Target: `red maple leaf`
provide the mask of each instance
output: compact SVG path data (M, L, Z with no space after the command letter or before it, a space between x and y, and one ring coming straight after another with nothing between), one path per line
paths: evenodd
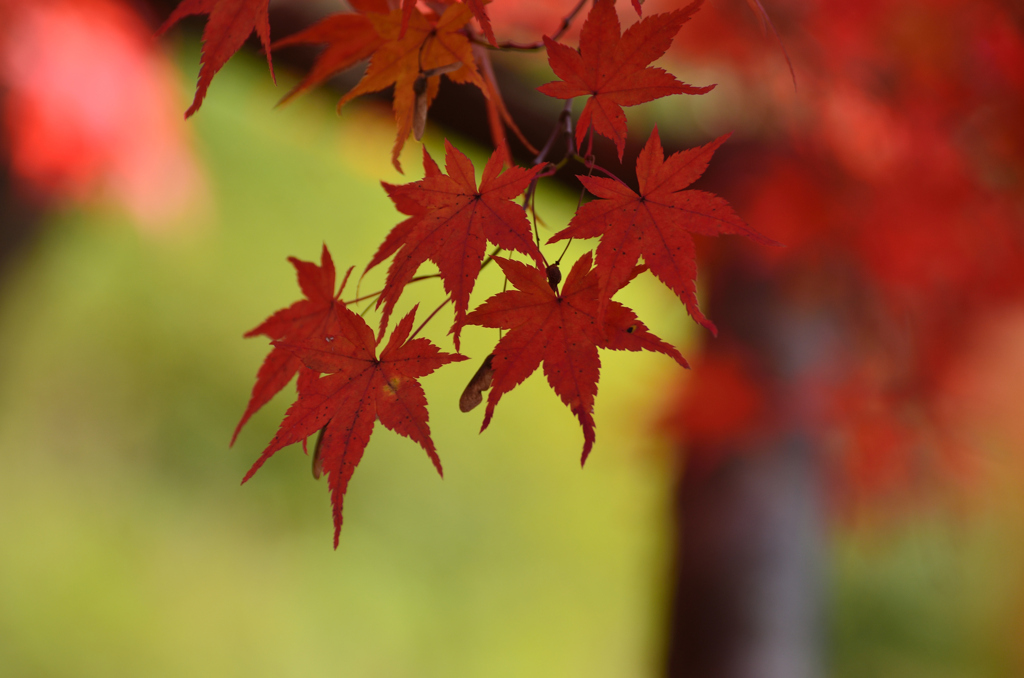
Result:
M723 136L707 145L675 153L666 160L656 127L637 159L636 170L640 193L636 193L620 181L608 178L579 176L588 191L599 198L582 206L571 221L569 227L554 235L549 242L570 238L590 238L602 236L596 255L596 269L600 283L600 315L611 297L629 278L640 256L654 275L678 295L693 318L715 333L714 325L698 310L695 281L697 271L692 233L709 236L724 234L740 234L766 245L779 245L749 227L733 210L725 200L713 194L697 190L683 190L703 174L714 152L729 136Z
M533 258L541 266L543 258L533 238L525 210L512 200L523 192L543 166L528 169L513 166L503 171L506 156L496 149L487 163L478 189L472 161L446 141L446 174L442 173L424 149L425 178L400 187L392 187L389 192L399 208L413 216L394 229L371 264L383 260L381 253L400 242L397 233L401 229L401 244L389 269L384 291L378 300L378 307L383 305L381 328L385 327L390 314L407 283L414 277L420 265L429 259L437 265L446 290L454 301L455 317L452 329L455 347L459 348L460 331L465 322L470 295L477 279L488 241L504 249L517 251ZM420 210L410 207L406 200L418 203Z
M584 433L584 444L581 463L585 462L595 441L595 426L592 414L596 395L600 364L598 348L635 351L646 350L659 352L671 357L685 368L687 363L675 348L652 334L630 309L617 302L611 302L602 324L598 320L598 279L591 269L592 259L589 251L574 264L559 294L544 270L499 257L494 258L516 289L496 294L468 315L467 324L510 330L499 341L493 352L491 367L493 374L482 431L489 425L495 407L502 396L524 381L543 362L545 376L554 391L579 419ZM632 273L637 275L643 268L638 266Z
M232 55L239 50L251 33L255 30L265 50L272 77L274 77L271 53L268 10L269 0L183 0L156 33L160 35L184 17L195 14L208 14L209 17L202 36L203 44L200 72L194 101L185 114L186 119L199 109L214 75L218 72Z
M299 398L290 408L276 435L243 479L243 484L279 449L302 440L322 429L322 438L318 444L319 463L328 475L332 498L334 525L334 545L337 549L342 521L343 500L350 479L361 458L377 419L387 428L418 443L423 447L439 473L444 474L430 435L426 397L417 380L448 363L464 360L464 356L442 352L426 338L409 339L416 307L401 320L378 359L374 333L362 318L342 306L315 336L299 342L275 341L275 347L292 351L312 371L329 374L318 379L300 380Z
M335 311L346 308L338 299L348 279L347 273L336 295L334 291L335 279L335 266L326 245L322 248L321 265L288 257L297 270L299 285L306 298L276 312L255 328L243 335L247 338L263 335L275 341L279 340L294 343L301 341L320 331ZM235 430L231 442L232 446L241 429L251 416L287 385L302 366L302 362L289 350L275 346L267 356L259 369L248 406Z
M551 68L561 80L542 85L538 90L552 97L564 99L590 95L580 116L576 130L576 145L580 148L590 127L615 143L621 161L627 133L626 120L622 106L632 106L673 94L704 94L715 86L695 87L681 82L665 70L647 66L666 52L679 29L701 5L702 0L697 0L683 9L650 16L636 23L620 36L620 26L613 0L596 0L581 30L579 52L544 36Z
M360 61L369 57L384 43L370 19L362 15L368 12L386 14L390 11L385 0L354 0L350 3L360 14L344 13L334 14L299 32L277 41L271 47L276 50L282 47L304 44L327 44L326 48L318 57L306 77L282 99L284 103L304 91L351 67Z
M408 239L416 223L427 214L428 208L417 201L416 196L419 189L419 182L413 182L409 184L397 185L380 182L400 212L411 217L396 225L388 235L364 270L364 274L394 254ZM436 177L442 175L441 170L423 147L425 177Z

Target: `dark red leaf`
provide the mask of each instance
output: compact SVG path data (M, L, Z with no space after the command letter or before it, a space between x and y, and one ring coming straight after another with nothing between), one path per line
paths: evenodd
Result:
M601 236L596 256L596 269L600 284L600 305L598 311L602 314L612 295L626 283L641 255L652 273L676 293L696 320L715 332L714 326L698 309L695 282L697 271L692 233L708 236L723 234L741 234L763 244L778 244L753 230L736 214L724 199L704 191L682 190L703 174L715 150L727 139L726 135L706 145L677 153L665 158L656 127L638 158L636 168L640 192L636 193L620 181L608 178L579 176L588 191L599 197L580 208L568 227L551 238L550 242L571 238L590 238Z
M473 165L467 157L446 141L446 174L436 172L429 155L425 154L426 178L406 185L401 193L389 190L393 198L409 199L419 204L422 211L413 215L407 234L390 267L384 291L377 302L383 307L381 327L385 325L406 284L414 277L420 265L429 259L437 265L445 287L455 304L455 318L452 328L456 350L468 307L470 294L478 277L488 241L504 249L517 251L531 257L540 264L543 260L532 234L525 210L512 200L521 195L542 166L528 169L515 166L502 170L506 160L501 152L495 150L486 166L478 189ZM418 212L406 204L407 213ZM379 252L373 262L381 258Z
M686 362L676 349L653 335L631 310L612 301L603 323L598 322L598 279L591 267L592 257L588 252L572 267L560 294L554 290L544 269L497 257L496 261L516 289L494 295L467 317L467 324L510 330L499 341L493 352L491 363L493 374L482 430L486 429L502 396L521 383L542 364L548 383L580 421L584 434L582 462L586 461L595 440L595 424L592 416L600 368L598 348L635 351L650 350L668 355L686 368Z
M335 278L335 267L326 245L322 249L321 266L292 257L288 259L297 270L299 285L306 298L276 312L257 327L245 334L247 338L263 335L275 340L300 341L319 331L338 308L344 308L343 304L337 300L334 292ZM302 365L301 361L289 351L275 346L265 359L258 372L249 403L232 436L232 446L241 429L250 417L291 381ZM338 294L344 287L348 277L347 273Z
M589 95L576 127L577 148L582 146L586 134L592 125L596 132L614 141L621 161L627 132L625 115L621 106L632 106L673 94L704 94L715 86L695 87L681 82L665 70L647 66L666 52L679 29L701 5L702 0L698 0L685 8L667 13L651 15L633 25L622 36L613 0L596 0L581 30L579 52L544 36L551 68L562 80L540 86L540 92L556 98L566 99Z
M316 335L295 342L275 341L275 348L292 351L311 371L329 373L320 379L300 381L299 398L290 408L276 435L244 478L243 484L279 449L302 440L323 429L317 452L317 466L328 474L333 506L335 549L338 543L342 521L343 500L350 479L361 458L377 419L387 428L420 444L440 474L442 467L430 436L426 398L417 380L448 363L464 360L464 356L442 352L425 338L408 339L416 312L415 308L400 321L378 359L374 333L362 318L342 305Z

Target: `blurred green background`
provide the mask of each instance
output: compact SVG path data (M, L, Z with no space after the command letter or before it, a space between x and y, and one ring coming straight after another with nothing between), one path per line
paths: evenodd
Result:
M0 661L4 676L657 676L668 605L672 466L650 434L678 368L665 356L605 352L597 408L598 440L585 471L578 468L582 437L577 422L537 374L502 401L489 431L477 434L482 412L458 413L457 396L498 337L491 331L467 329L463 351L472 359L425 378L433 435L447 474L440 480L420 447L378 426L348 492L340 548L332 551L328 492L298 448L283 449L243 488L238 482L273 434L292 396L289 388L251 421L232 450L227 445L268 344L240 335L300 295L286 256L315 259L325 241L340 268L364 264L398 216L376 182L417 178L417 150L407 149L405 179L388 168L393 126L386 108L353 108L337 119L330 96L313 96L277 111L272 107L286 86L273 89L263 68L236 56L218 77L203 110L189 123L208 175L210 198L180 230L147 236L114 210L98 207L54 214L27 255L6 272L0 306ZM1011 676L1024 623L1016 514L998 502L953 524L935 514L877 533L840 531L830 561L829 664L835 676ZM685 314L647 275L620 295L656 332L688 353ZM576 198L541 192L542 213L555 229L564 224ZM428 311L442 298L437 280L411 292ZM474 298L478 302L501 288L497 271L485 271ZM449 315L442 314L425 333L445 348ZM363 282L363 292L378 289L383 269ZM427 141L439 158L440 137Z

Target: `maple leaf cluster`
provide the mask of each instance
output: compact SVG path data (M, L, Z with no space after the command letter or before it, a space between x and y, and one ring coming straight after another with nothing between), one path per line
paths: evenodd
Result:
M674 94L704 94L714 86L694 87L650 64L666 53L682 25L700 8L701 0L679 10L643 17L622 32L614 0L594 0L582 26L577 48L559 41L585 1L564 18L560 30L532 46L546 51L557 80L539 87L541 94L568 101L551 136L569 139L564 155L555 159L551 141L525 167L515 164L505 141L505 127L522 137L508 113L490 69L488 49L514 49L498 41L481 0L386 3L382 0L351 0L352 12L335 14L294 35L270 45L266 0L184 0L163 28L189 13L209 13L196 98L185 116L197 111L214 74L254 29L270 58L271 49L309 43L327 45L310 71L285 100L368 58L362 80L339 101L339 108L359 95L392 87L397 136L392 155L394 166L410 134L420 137L441 77L478 86L486 98L495 148L478 183L472 160L446 140L444 171L424 148L424 178L402 185L382 184L404 218L386 237L363 273L391 259L381 292L343 302L344 281L335 292L335 266L325 245L319 265L292 258L305 298L271 316L245 336L265 335L273 341L237 430L298 373L298 398L245 481L277 450L315 435L314 476L327 473L334 510L335 547L342 522L343 497L376 422L422 445L440 474L442 467L430 434L426 396L417 379L467 356L443 351L417 334L448 302L453 305L452 339L456 352L467 325L504 331L463 394L459 408L471 411L489 390L481 431L487 428L502 397L541 367L550 386L581 423L584 441L581 462L585 462L596 440L593 414L600 373L599 349L659 352L687 367L679 351L653 334L634 312L612 297L647 270L674 292L696 321L715 331L697 304L694 235L738 234L765 244L774 244L749 227L721 197L687 187L699 178L726 137L666 157L656 127L644 146L635 166L638 192L595 163L592 151L594 133L613 141L621 161L627 136L624 108ZM593 196L547 244L565 240L601 238L596 250L577 259L562 282L561 260L548 257L527 213L539 182L570 161L581 165L581 188ZM414 331L418 306L400 320L379 352L396 305L411 282L439 276L447 296ZM512 287L471 309L471 295L480 273L493 261ZM348 305L374 296L380 315L377 332ZM587 98L573 128L569 105L577 96ZM437 266L437 275L417 275L427 261Z

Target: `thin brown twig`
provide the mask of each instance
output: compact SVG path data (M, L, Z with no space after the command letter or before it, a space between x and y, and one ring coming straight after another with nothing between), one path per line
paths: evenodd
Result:
M794 87L794 91L798 91L797 79L792 61L785 45L774 24L760 0L747 0L747 4L759 19L762 35L766 35L769 28L782 52L788 67Z
M571 129L572 122L571 115L572 100L570 97L566 102L556 124L544 146L536 156L533 161L534 166L546 162L547 155L553 147L555 141L558 137L560 132L567 128ZM538 181L540 177L536 175L526 190L523 205L524 209L529 204Z
M528 51L537 51L541 49L545 46L544 40L532 43L518 43L514 41L508 41L500 43L496 46L476 36L472 36L471 40L475 43L490 49L503 50ZM586 4L588 0L580 0L573 9L562 20L558 29L550 39L556 41L560 39L570 27L575 18Z
M496 124L503 124L509 128L530 153L538 153L537 149L528 140L515 122L502 97L489 53L478 45L474 48L474 55L477 60L478 67L490 92L487 96L489 116L490 118L492 109L497 116ZM471 38L475 35L470 27L466 26L467 33ZM505 136L501 129L501 136ZM507 151L507 139L505 145Z
M537 226L536 203L536 191L533 191L530 203L534 233L538 251L540 251L542 260L546 269L548 265L547 260L540 248L541 242L540 244L539 231Z
M415 338L418 334L435 315L442 310L443 307L451 301L451 297L449 296L423 321L409 337L406 341L410 341Z
M565 104L556 124L544 146L533 160L534 167L545 162L547 157L560 133L572 128L572 117L571 113L573 98L566 100ZM557 166L547 163L551 166L550 171L542 170L535 175L525 191L523 205L524 209L530 207L533 219L533 229L537 246L540 252L540 240L537 226L536 205L536 189L540 178L554 175L563 164L567 156L563 156ZM541 250L541 259L547 267L547 260ZM567 154L571 149L571 139L567 147Z
M544 147L534 160L534 166L547 160L547 156L559 134L572 127L572 121L571 117L573 97L566 100L562 110L559 115L558 121Z
M569 238L566 242L565 248L554 264L559 265L566 254L573 239L574 238Z
M489 264L491 263L495 256L502 252L502 247L496 247L486 258L482 263L480 268L481 270Z
M550 38L556 42L569 28L572 22L585 5L588 0L580 0L570 13L563 18L559 30Z
M436 314L446 305L452 300L449 295L442 304L436 308L410 336L409 340L415 337ZM485 259L481 264L481 270L489 264L497 254L501 252L503 248L496 247ZM438 277L439 274L433 274L428 276L423 276L415 279L424 279L434 277Z
M382 294L384 290L383 289L348 301L341 302L346 305L377 297ZM409 280L409 283L416 282L428 279L439 277L438 273L420 276L417 276Z
M372 302L368 303L359 314L360 317L365 317L366 315L373 306Z
M624 183L618 176L598 165L586 157L582 156L577 153L573 156L575 160L592 170L597 170L603 173L609 177L621 183Z

